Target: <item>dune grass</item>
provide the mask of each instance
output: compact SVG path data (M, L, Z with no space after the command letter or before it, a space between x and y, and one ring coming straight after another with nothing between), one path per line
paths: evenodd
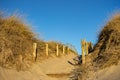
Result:
M48 43L49 45L49 53L50 55L48 56L55 55L56 51L56 44L60 45L59 46L59 53L62 53L63 49L62 47L64 44L54 41L50 41L46 42L38 38L37 37L33 31L32 32L31 26L24 22L25 21L18 16L13 14L14 15L8 16L4 16L4 14L0 12L0 66L7 68L12 68L14 67L18 69L19 70L25 70L30 68L33 63L34 59L33 58L33 43L37 43L37 60L42 60L46 58L45 51L45 46L46 48L45 44ZM70 48L70 51L74 53L77 53L74 49ZM68 50L66 49L70 46L65 45L67 47L64 49ZM66 51L65 53L67 53Z
M109 67L113 65L117 65L120 60L120 14L118 13L119 14L115 14L108 22L104 27L99 34L97 43L96 44L94 47L93 52L91 53L87 56L86 57L86 61L89 61L84 65L81 64L74 70L73 71L74 76L73 77L72 76L73 80L86 80L93 75L91 73L97 70L103 69L107 67Z
M19 62L17 58L20 58L17 56L21 55L22 56L22 60L25 61L29 58L33 57L32 56L32 52L33 50L32 46L34 41L35 43L36 39L35 35L27 24L23 22L20 18L15 16L11 16L7 17L1 16L0 19L0 65L4 67L9 67L11 65L16 65L16 67ZM27 64L26 61L25 63Z

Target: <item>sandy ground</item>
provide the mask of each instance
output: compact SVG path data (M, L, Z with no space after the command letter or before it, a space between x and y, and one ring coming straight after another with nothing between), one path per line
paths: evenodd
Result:
M114 65L110 67L104 68L106 69L99 70L90 74L92 76L88 79L86 80L120 80L120 62L118 65Z
M59 58L53 57L55 58L49 58L41 62L37 62L33 65L32 69L31 69L28 71L21 71L17 72L16 70L6 69L0 67L0 80L69 80L70 72L75 68L67 62L68 60L72 61L72 57L73 58L77 55L73 54L70 54Z

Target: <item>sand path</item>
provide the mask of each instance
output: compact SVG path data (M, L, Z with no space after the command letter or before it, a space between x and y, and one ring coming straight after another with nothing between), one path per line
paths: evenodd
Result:
M70 54L68 55L57 58L57 57L52 58L52 57L45 60L41 62L36 62L33 66L31 70L27 71L21 71L17 72L16 70L6 69L0 67L0 80L69 80L70 72L75 68L71 65L67 63L69 62L66 61L69 61L67 60L72 61L72 58L76 57L78 55L72 54Z

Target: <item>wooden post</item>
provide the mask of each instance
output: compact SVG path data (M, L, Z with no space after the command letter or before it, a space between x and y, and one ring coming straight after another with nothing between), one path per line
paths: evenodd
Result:
M65 46L63 44L63 54L65 54Z
M46 56L48 56L48 44L46 42Z
M59 56L59 48L57 43L56 50L56 56Z
M88 53L93 50L93 44L90 42L88 42Z
M87 42L85 42L85 50L86 54L84 55L88 55L88 49L89 43Z
M82 54L82 64L85 64L85 51L84 53L85 49L85 40L82 40L81 42Z
M21 54L18 54L16 62L16 67L17 71L23 70L22 69L22 59L23 59Z
M70 54L70 48L68 46L67 51L67 53Z
M37 55L36 55L37 43L33 43L33 57L35 62L36 60Z

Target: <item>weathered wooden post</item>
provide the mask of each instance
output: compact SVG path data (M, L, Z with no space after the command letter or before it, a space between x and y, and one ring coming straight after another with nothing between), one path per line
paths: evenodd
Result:
M36 51L37 49L37 43L33 43L33 55L34 61L36 61L37 55Z
M85 64L85 51L84 53L85 49L85 40L82 40L81 42L82 54L82 64Z
M22 68L22 55L20 54L18 55L17 66L17 71L20 71Z
M70 48L68 46L67 51L67 53L70 54Z
M56 56L59 56L59 47L57 43L56 50Z
M48 56L48 44L46 42L46 56Z
M65 46L63 44L63 54L65 54Z
M87 42L85 42L85 52L86 54L84 55L88 55L88 51L89 43Z
M88 42L88 53L92 51L93 49L93 44L90 42Z

